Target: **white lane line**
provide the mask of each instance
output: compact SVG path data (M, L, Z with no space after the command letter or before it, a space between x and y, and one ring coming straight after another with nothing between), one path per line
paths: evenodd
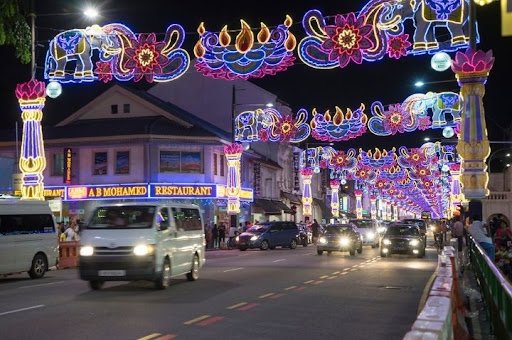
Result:
M284 261L287 259L280 259L272 261L275 263L278 262Z
M0 313L0 316L6 315L19 312L35 309L44 307L46 305L38 305L34 306L23 308L18 309L4 312Z
M308 253L304 254L304 256L311 255L315 254L313 253Z
M23 289L37 287L43 286L52 285L63 283L66 281L57 281L59 282L54 282L41 284L33 285L18 287L19 289Z
M230 272L245 269L242 267L238 267L240 268L234 268L223 271L224 272Z

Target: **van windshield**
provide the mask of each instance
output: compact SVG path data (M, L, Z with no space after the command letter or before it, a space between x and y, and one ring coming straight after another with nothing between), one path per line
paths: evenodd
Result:
M86 229L138 229L151 228L155 216L156 206L109 206L107 207L99 207L94 212Z

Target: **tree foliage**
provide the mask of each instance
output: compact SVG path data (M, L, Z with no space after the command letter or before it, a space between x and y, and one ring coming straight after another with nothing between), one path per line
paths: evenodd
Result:
M14 46L16 57L22 64L27 64L31 62L31 29L27 22L25 14L27 9L24 6L23 0L0 0L0 45Z

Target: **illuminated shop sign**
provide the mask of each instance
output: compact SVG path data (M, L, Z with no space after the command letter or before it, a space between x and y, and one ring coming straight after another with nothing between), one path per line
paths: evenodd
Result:
M248 201L252 202L254 197L254 194L253 189L247 188L241 188L240 195L240 200L244 201ZM226 192L226 187L223 185L217 185L217 198L227 198L226 195L225 190Z
M153 198L213 198L217 197L216 188L216 184L151 184L150 187L150 196Z
M65 184L71 184L72 180L72 168L73 162L72 149L70 148L65 148L64 151L64 171L63 176L64 176L63 180Z
M62 186L58 186L54 187L50 186L51 187L44 187L43 194L45 198L63 198L65 197L66 187ZM14 196L21 196L21 191L16 189L13 193Z
M148 198L148 186L145 184L136 184L134 185L120 185L112 186L114 185L92 186L73 186L67 187L67 200L80 200L103 199L133 198Z

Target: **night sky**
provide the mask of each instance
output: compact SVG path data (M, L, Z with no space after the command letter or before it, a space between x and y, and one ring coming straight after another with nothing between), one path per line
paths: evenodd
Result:
M343 69L317 70L305 65L297 58L296 64L286 71L254 81L258 85L276 94L296 111L302 107L310 110L315 107L321 112L336 107L357 109L362 102L366 105L368 115L370 104L378 99L385 105L401 102L412 93L432 91L459 91L455 81L428 85L419 91L413 85L416 80L439 81L454 79L452 71L436 72L430 68L430 55L404 57L398 60L387 58L374 63L352 64ZM219 31L226 23L229 29L240 29L240 19L244 19L254 28L259 26L260 20L271 27L283 22L287 13L295 21L292 30L298 41L305 35L301 23L303 15L310 9L318 9L325 15L345 14L360 10L366 2L349 0L337 1L216 1L112 1L99 1L102 18L94 22L101 25L117 21L127 25L135 32L156 32L162 35L170 23L182 24L187 32L184 48L193 56L192 49L198 38L196 30L200 22L204 20L207 31ZM510 130L512 120L508 100L511 96L508 80L512 78L511 54L512 50L512 38L501 38L499 1L477 9L480 37L479 48L485 51L492 49L496 58L495 64L487 83L487 91L484 99L490 140L511 140L504 133ZM42 80L44 60L49 40L60 31L73 28L83 28L91 24L78 15L85 1L58 0L54 1L37 1L37 13L42 15L37 18L37 78ZM20 113L14 93L16 83L26 81L30 78L30 65L21 65L14 57L14 50L9 47L0 47L3 73L0 90L2 101L0 105L1 129L14 129L15 121L21 122ZM69 115L89 101L110 85L90 84L63 85L63 95L57 99L48 98L44 113L43 125L53 125ZM419 146L424 136L441 139L441 129L389 137L376 137L369 133L348 143L340 144L338 148L359 147L367 148L406 145L411 147ZM43 16L42 13L71 13L65 16Z

